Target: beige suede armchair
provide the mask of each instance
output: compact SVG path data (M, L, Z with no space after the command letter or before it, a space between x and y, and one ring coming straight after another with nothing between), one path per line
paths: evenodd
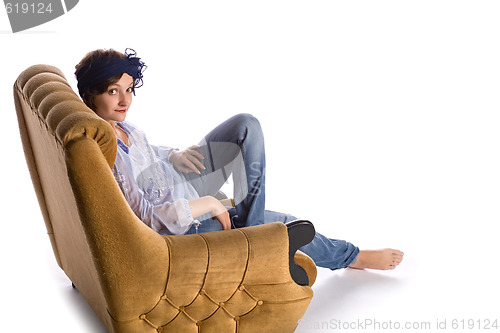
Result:
M111 126L94 114L73 91L60 71L53 66L35 65L22 72L14 86L14 95L21 136L30 173L57 262L105 325L110 332L293 332L313 297L311 286L316 276L316 268L311 259L300 253L295 254L295 261L305 269L309 278L309 286L302 286L295 283L290 276L287 229L281 222L255 227L185 236L161 236L142 223L131 210L116 183L111 170L116 156L116 138Z

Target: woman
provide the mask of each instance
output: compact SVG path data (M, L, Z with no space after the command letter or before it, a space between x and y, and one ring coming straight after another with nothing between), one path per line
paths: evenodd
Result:
M265 157L263 136L259 121L249 114L236 115L217 127L204 137L201 143L182 150L149 144L144 133L125 119L135 93L135 89L141 86L145 65L132 49L126 49L125 54L112 50L95 50L86 55L76 67L79 93L86 105L111 125L117 136L117 156L113 171L116 179L125 197L135 214L147 225L161 234L184 234L214 231L279 221L286 222L297 219L290 215L265 210ZM357 247L346 241L331 239L317 233L313 241L300 249L313 259L318 266L336 269L349 267L356 268L393 269L402 261L403 252L392 249L385 249L370 251L360 251ZM236 207L227 209L214 196L229 176L233 176Z

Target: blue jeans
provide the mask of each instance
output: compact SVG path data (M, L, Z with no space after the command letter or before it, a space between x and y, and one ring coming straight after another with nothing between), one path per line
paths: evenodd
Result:
M234 186L234 198L237 214L233 220L236 227L243 227L247 225L247 221L251 221L255 224L264 224L265 186L265 154L263 133L259 121L249 114L238 114L225 121L205 136L199 144L201 147L200 151L206 159L203 161L205 168L200 176L193 173L186 174L186 178L194 187L200 196L215 196L227 179L232 174Z
M229 209L234 228L256 225L273 222L288 222L298 219L291 215L265 210L265 155L263 134L258 120L249 114L239 114L229 119L210 132L200 143L202 153L205 157L204 164L206 168L201 175L188 174L188 178L198 192L200 196L215 195L231 174L233 175L235 208ZM317 266L333 269L345 268L355 262L360 250L350 243L342 240L330 239L317 232L312 242L299 249L312 258ZM202 221L198 227L192 226L187 234L217 231L222 230L221 224L217 220L207 219Z

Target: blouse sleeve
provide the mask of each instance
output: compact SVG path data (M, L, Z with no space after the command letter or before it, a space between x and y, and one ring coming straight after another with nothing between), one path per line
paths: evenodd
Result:
M150 145L157 156L162 160L168 160L170 156L170 155L173 151L177 151L179 149L164 146L158 145Z
M154 204L146 199L144 193L130 177L126 172L122 173L114 166L113 171L118 184L130 206L138 218L151 228L160 234L169 235L173 234L176 235L183 234L188 231L193 223L198 224L197 220L193 219L188 200L183 198L175 200L171 202L164 202L160 204Z

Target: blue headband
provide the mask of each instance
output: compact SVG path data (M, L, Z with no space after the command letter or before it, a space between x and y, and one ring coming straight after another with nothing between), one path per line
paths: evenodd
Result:
M79 95L83 98L83 94L86 90L99 84L114 76L124 73L129 74L134 80L134 89L143 86L143 75L142 73L147 67L143 61L136 57L136 53L133 49L127 48L125 51L126 58L116 58L116 57L101 59L83 66L77 75Z

